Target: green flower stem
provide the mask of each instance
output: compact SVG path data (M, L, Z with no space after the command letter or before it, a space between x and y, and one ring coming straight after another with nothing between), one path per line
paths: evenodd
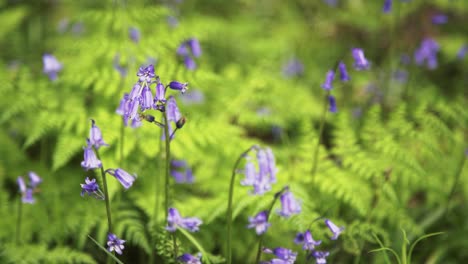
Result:
M239 156L234 165L232 172L230 184L228 201L227 216L227 238L226 242L227 252L227 264L231 264L232 258L232 250L231 246L232 234L232 203L234 188L235 178L236 174L236 170L242 158L246 156L248 152L253 148L251 147L250 147L246 150Z
M266 221L267 223L271 214L272 208L273 210L274 205L283 192L289 188L286 188L288 187L284 188L279 192L274 195L274 198L271 203L268 209L267 213L267 217ZM263 241L264 234L262 234L259 239L258 247L257 252L256 259L255 263L260 263L260 259L262 251Z
M322 110L319 132L318 137L317 144L314 152L313 163L311 172L313 177L315 176L317 168L317 164L321 140L324 129L326 118L328 111L328 98L330 95L330 91L328 90L327 89L324 102L324 106Z
M153 228L156 230L159 213L160 196L159 187L160 185L161 187L160 180L161 182L160 177L156 177L155 182L155 192L154 190L155 196L155 200L153 218L154 216L153 224ZM156 242L155 236L151 236L152 238L152 243L151 241L152 248L149 263L153 264L155 257L156 259L156 252L153 248ZM163 149L162 141L159 141L159 151L157 155L157 156L161 158L160 160L162 160L162 147ZM161 131L160 138L162 135L162 130L159 131ZM158 169L159 167L159 161L158 163Z
M173 232L172 235L173 242L174 256L174 263L178 263L178 247L177 243L176 232Z
M123 151L124 153L125 131L125 127L124 122L121 122L120 133L120 138L119 155L120 156L119 165L120 167L124 167L123 160L124 160L123 155L124 157Z
M108 224L108 233L112 233L112 222L111 218L110 201L108 191L107 183L106 178L106 174L104 169L104 165L102 165L100 169L101 169L101 173L103 185L104 192L105 198L106 208ZM98 151L93 145L93 148L95 152L98 159L102 162Z
M18 199L17 221L16 226L16 244L19 245L20 243L21 228L22 216L22 201L20 196L20 199Z

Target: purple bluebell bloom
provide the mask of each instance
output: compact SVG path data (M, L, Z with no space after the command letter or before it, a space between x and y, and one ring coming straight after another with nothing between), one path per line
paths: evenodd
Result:
M81 195L83 197L85 193L98 199L104 200L105 199L104 195L99 188L99 186L95 179L90 180L89 177L87 177L84 184L80 184L81 188L82 188Z
M182 115L181 115L175 99L173 96L170 96L167 102L166 107L166 111L168 122L171 121L176 122L181 119Z
M282 71L284 77L291 77L300 76L304 71L304 66L299 60L295 58L292 58L286 62L283 66Z
M245 177L241 182L241 185L246 186L253 186L254 188L253 194L261 195L268 191L273 187L270 185L276 182L276 173L277 171L275 163L275 159L271 149L267 148L263 149L257 146L255 149L256 150L258 166L258 170L257 172L255 166L250 157L246 157L247 160L244 171Z
M128 106L127 102L129 99L129 94L127 93L125 93L119 104L118 108L116 109L116 113L122 116L127 112L128 112L128 109L125 108Z
M272 183L276 183L277 179L276 178L276 174L278 170L276 167L276 164L274 155L270 147L265 148L265 149L267 161L267 168L269 175L269 182Z
M295 262L297 255L297 253L289 249L280 247L277 247L272 250L267 248L264 248L263 251L264 253L273 254L280 260L286 261L286 263L291 264ZM277 262L272 262L275 263L279 263Z
M199 254L196 256L190 255L192 254L185 253L177 258L179 262L181 262L185 264L202 264L201 259L201 254Z
M266 211L261 211L254 217L249 217L249 223L248 228L255 228L257 235L260 235L266 232L269 226L272 224L268 223L268 212Z
M39 184L43 181L42 180L35 172L31 171L28 174L31 188L35 189L34 188Z
M357 48L353 48L352 51L352 55L355 61L354 66L356 70L366 70L370 68L370 64L368 60L365 57L363 49Z
M156 77L155 76L154 65L151 64L146 67L140 67L138 72L137 75L139 78L139 82L147 82L148 84L151 83L151 80Z
M307 232L302 233L298 233L294 241L297 244L302 244L303 246L303 250L314 250L316 246L320 245L321 244L321 240L315 241L313 238L311 234L310 230L305 231Z
M23 177L19 176L18 175L17 182L19 189L20 193L22 193L22 194L26 192L26 185L24 179L23 181Z
M330 230L333 234L333 237L332 235L331 240L336 240L340 234L341 234L344 229L344 227L339 227L337 226L332 222L328 219L327 220L326 218L325 223Z
M193 183L194 179L192 170L189 167L186 161L184 160L172 160L171 163L172 170L171 171L171 176L175 179L176 183Z
M116 169L110 169L106 170L106 172L115 177L122 185L125 189L129 189L133 184L136 178L136 175L132 175L125 171L125 170L118 168Z
M437 52L438 52L440 48L437 42L434 40L430 38L425 38L421 43L421 44L414 54L415 63L418 65L422 65L426 64L427 68L432 70L433 69L437 68L438 64L437 59Z
M137 28L133 27L130 27L129 30L129 36L132 41L136 43L138 43L140 40L141 36L140 32Z
M189 56L185 56L184 58L184 62L187 69L191 70L195 70L197 67L196 62Z
M180 93L185 93L185 92L188 88L187 89L188 83L183 83L175 81L171 81L169 84L169 88L173 89L174 90L178 90L182 92Z
M109 253L110 252L114 251L118 254L121 255L124 248L124 246L123 244L127 241L118 238L115 234L111 233L109 233L107 237L108 239L107 244Z
M322 88L329 91L330 90L333 88L333 83L332 85L334 78L334 72L333 70L329 70L326 75L326 79L324 83L322 84Z
M431 20L433 24L438 25L446 24L448 21L448 16L444 14L436 14L432 16Z
M61 63L56 59L56 57L50 54L44 54L42 58L43 62L43 72L48 75L49 79L52 80L56 80L57 78L57 73L61 71L63 67Z
M166 102L165 95L165 88L163 84L158 80L156 87L155 98L153 99L157 102L161 102L164 103Z
M33 189L29 188L27 188L25 192L23 194L22 198L22 202L25 203L31 204L35 203L35 200L33 196Z
M301 212L301 207L300 203L296 200L293 194L288 190L287 189L280 197L281 206L281 210L277 211L279 215L283 216L283 217L287 218L294 214L297 214Z
M383 11L384 13L388 13L391 12L392 8L392 0L384 0Z
M189 49L186 42L184 40L184 42L180 44L180 45L176 51L177 54L181 56L188 56L189 54Z
M142 111L149 109L151 109L153 106L153 96L150 88L146 85L143 89L142 92L141 107Z
M350 79L350 78L347 71L345 63L341 62L338 64L338 68L340 75L340 80L344 82L349 81Z
M138 116L132 119L131 127L133 128L137 128L142 126L142 119Z
M328 96L329 104L329 111L332 113L336 113L337 111L337 107L335 97L331 95Z
M459 50L457 53L457 59L461 60L464 59L468 51L468 45L466 44L464 44Z
M203 224L202 223L200 219L193 217L186 218L182 218L180 214L177 209L173 208L169 208L168 217L167 222L168 220L168 226L166 226L166 230L170 232L175 232L178 226L179 227L186 229L191 232L195 232L199 230L199 225Z
M325 251L315 251L311 254L316 260L316 264L325 264L327 263L326 258L327 257L329 256L329 252Z
M92 147L92 145L88 139L87 142L87 146L83 148L84 150L84 161L81 162L81 166L86 170L100 168L102 167L102 163L97 157Z
M141 84L137 83L133 86L133 87L130 93L129 98L133 100L137 100L142 97L141 96L143 90L143 86Z
M92 125L89 134L89 143L97 149L98 149L102 146L110 146L104 142L101 131L96 125L94 120L92 119L91 118Z
M189 46L194 57L200 57L202 53L201 48L199 41L195 38L192 38L187 41L188 46Z
M256 177L256 173L255 164L249 159L247 159L247 161L245 165L244 172L245 177L242 181L241 179L241 185L246 186L253 186L254 182L255 184Z

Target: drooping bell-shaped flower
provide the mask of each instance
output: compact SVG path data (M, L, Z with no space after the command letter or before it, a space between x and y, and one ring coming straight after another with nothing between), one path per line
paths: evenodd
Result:
M335 113L337 112L337 108L336 101L335 97L331 95L328 96L329 106L329 110L331 113Z
M267 147L266 149L265 147L266 156L268 163L269 180L271 184L276 183L277 179L276 178L277 169L276 167L275 158L271 148Z
M189 56L185 56L184 59L184 63L187 69L190 70L195 70L197 67L195 60L194 60Z
M146 67L140 67L138 72L137 75L139 78L139 82L147 82L148 84L151 83L151 80L156 77L155 76L154 66L155 65L151 64Z
M345 63L341 62L338 64L338 68L340 75L340 80L344 82L349 81L350 79L350 78L347 71Z
M278 247L273 249L264 248L263 251L264 253L273 254L280 260L286 261L283 263L291 264L295 262L297 255L297 253L289 249L281 247ZM275 263L281 263L279 262L272 262Z
M183 83L176 81L171 81L169 84L169 88L174 90L178 90L182 92L180 93L185 93L185 92L188 88L187 89L188 83Z
M301 207L300 203L296 200L293 194L288 190L286 190L280 197L281 206L281 210L278 211L278 214L282 216L287 218L294 214L297 214L301 212Z
M35 172L31 171L28 174L31 188L33 188L38 187L36 186L42 182L42 180Z
M429 38L425 38L421 43L418 49L415 51L414 56L415 63L418 65L422 65L426 64L427 68L432 70L433 69L437 68L438 64L437 58L437 54L440 48L439 44L433 39Z
M129 99L129 94L127 93L125 93L119 104L118 108L116 109L116 113L119 115L123 116L128 110L127 111L126 106L128 106L127 102Z
M326 75L326 77L325 81L322 85L322 88L329 91L330 90L333 88L333 83L332 85L334 78L334 74L335 74L333 70L329 70Z
M43 62L43 72L48 75L49 79L52 80L56 80L57 78L57 73L61 71L63 66L62 65L56 58L56 57L50 54L44 54L42 58Z
M22 202L25 203L31 204L35 203L35 200L33 196L33 189L29 188L28 187L22 197Z
M143 88L142 93L141 108L143 111L149 109L151 109L153 106L153 98L152 93L150 88L147 85Z
M167 222L168 220L168 226L166 226L166 230L170 232L174 232L178 229L176 228L179 227L189 230L187 231L195 232L199 230L199 225L203 224L201 223L203 222L199 219L194 217L185 218L181 217L181 216L177 209L173 208L169 208Z
M312 255L315 259L316 260L316 264L325 264L327 263L326 258L327 257L329 256L329 252L325 251L314 251L312 254Z
M98 128L93 119L91 119L92 125L89 134L89 143L97 149L98 149L102 146L107 146L109 145L105 143L102 136L101 130Z
M184 43L181 43L179 47L177 48L176 53L181 56L188 56L189 54L189 50L186 42L182 42Z
M271 226L267 219L268 217L268 212L266 211L261 211L254 217L249 217L249 223L248 228L255 228L257 235L260 235L266 232L269 226Z
M199 254L196 256L190 255L192 254L185 253L177 258L179 262L186 264L202 264L201 259L201 254Z
M156 87L156 91L154 100L157 102L161 102L164 103L166 102L165 93L165 88L163 84L158 80Z
M88 146L84 147L84 161L81 162L81 166L86 170L100 168L102 167L102 163L97 157L95 153L89 140L87 140L87 145Z
M133 87L130 93L130 99L135 100L136 100L141 97L142 92L143 90L143 86L141 84L137 83L133 86Z
M129 36L132 41L136 43L138 43L140 40L141 36L140 32L137 28L133 27L130 27L129 30Z
M344 227L340 227L336 226L333 222L326 218L325 223L330 230L333 234L333 237L332 235L331 240L336 240L340 234L341 234L344 229Z
M176 102L175 98L172 96L170 96L167 102L166 107L166 113L168 121L168 122L171 121L176 122L182 117Z
M300 244L303 246L303 250L314 250L316 246L320 245L321 244L321 240L317 241L314 240L310 231L310 230L305 231L307 232L302 233L298 233L294 241L296 244Z
M202 53L200 44L197 38L192 38L187 41L188 46L189 46L194 57L200 57Z
M82 188L81 195L83 198L84 194L89 194L87 195L92 196L98 199L104 199L104 196L100 190L95 178L91 180L87 177L84 184L80 184L81 188Z
M392 8L392 0L384 0L383 11L384 13L388 13L391 12Z
M242 181L241 179L241 185L246 186L251 186L255 183L256 177L255 164L249 159L247 159L247 161L245 165L244 172L245 177Z
M109 173L109 174L115 177L122 185L125 189L129 189L133 184L136 178L136 176L130 174L124 170L119 168L118 168L116 169L109 169L105 171Z
M192 170L190 168L185 160L172 160L171 163L172 170L171 171L171 176L175 179L176 183L193 183L194 179Z
M124 248L124 246L123 244L127 241L118 238L115 234L111 233L109 233L107 237L108 239L107 243L108 249L108 251L113 252L114 250L117 254L121 255Z
M444 14L436 14L432 16L431 20L433 24L438 25L446 24L448 21L448 16Z
M353 48L352 51L352 56L354 59L354 66L356 70L366 70L370 68L370 64L368 60L365 58L363 49L357 48Z
M22 176L18 176L17 181L17 182L19 189L20 193L23 194L26 192L26 185L24 180Z

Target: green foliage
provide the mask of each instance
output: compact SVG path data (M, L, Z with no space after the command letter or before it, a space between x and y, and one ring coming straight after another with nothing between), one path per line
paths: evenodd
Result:
M302 203L302 213L285 220L274 214L271 219L272 226L265 236L265 247L288 247L301 251L293 242L295 233L310 228L315 238L324 240L322 249L333 248L330 263L383 263L384 254L367 254L373 247L401 248L400 227L414 237L449 229L447 233L414 252L414 263L426 262L431 257L453 263L467 257L463 250L468 244L459 234L468 228L464 206L468 189L465 152L468 120L465 70L468 61L455 61L456 50L462 43L467 30L456 26L468 13L468 6L460 1L449 4L444 1L413 1L396 5L398 12L383 18L379 1L343 1L336 10L319 1L231 1L222 4L201 0L169 5L147 1L108 1L83 1L73 4L50 1L22 2L0 1L0 134L0 226L0 254L0 263L103 263L107 257L87 236L94 237L98 245L105 245L107 228L104 202L78 195L85 176L100 178L97 172L81 170L80 164L91 118L97 122L109 147L100 148L104 168L121 168L139 175L133 187L126 192L114 178L108 177L115 233L127 242L124 255L118 258L125 263L146 263L155 249L159 261L173 261L173 241L164 228L163 189L164 160L160 128L148 123L137 129L122 126L122 119L115 112L121 98L135 83L137 69L151 58L156 60L156 72L164 83L174 80L189 82L189 88L205 95L202 103L186 103L188 95L174 94L187 121L171 143L172 157L186 160L194 172L195 184L172 184L171 203L184 215L198 217L204 221L199 232L188 236L178 233L179 253L202 253L204 263L223 263L225 254L226 213L229 178L233 164L243 150L254 144L271 147L276 157L279 181L266 196L249 195L249 189L238 184L243 174L237 174L234 196L233 263L253 262L257 237L254 231L246 228L248 217L266 209L274 193L287 184ZM410 79L403 85L390 78L394 69L406 67L398 64L400 53L412 53L423 37L404 32L425 32L430 13L437 9L449 13L452 25L434 29L434 37L441 41L439 69L431 71L409 66ZM332 94L337 98L339 113L327 115L319 151L317 174L311 175L313 157L318 140L324 93L321 87L326 71L341 59L348 65L352 80L344 85L336 81ZM16 177L34 170L44 178L36 204L23 206L21 246L13 246L18 209ZM187 70L175 53L180 43L192 36L200 40L203 52L195 71ZM349 49L362 46L372 63L372 72L353 71ZM53 53L64 66L55 82L42 73L41 55ZM306 69L302 76L288 77L281 73L282 65L292 57L300 58ZM336 244L332 244L322 218L328 218L347 228ZM128 38L128 27L137 27L143 36L138 44ZM117 54L119 65L129 70L123 77L112 67ZM178 27L168 25L166 16L180 14ZM65 18L69 23L64 32L57 31L58 23ZM152 109L151 113L160 121L160 113Z

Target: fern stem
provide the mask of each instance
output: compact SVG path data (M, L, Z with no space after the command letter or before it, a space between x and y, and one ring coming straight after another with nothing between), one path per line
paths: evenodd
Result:
M232 258L232 250L231 246L232 234L232 203L233 197L234 187L236 172L238 166L240 162L248 153L252 148L253 147L250 147L242 153L238 158L235 163L233 168L231 178L229 190L228 204L227 211L227 238L226 242L227 252L227 264L231 264Z
M170 185L169 181L170 171L170 140L168 123L167 114L165 111L163 114L164 121L165 137L165 218L167 222L167 220L169 207L169 197Z
M107 183L106 178L106 174L104 168L104 167L103 163L100 169L101 169L101 173L103 185L104 192L105 198L106 208L108 224L108 233L112 233L112 222L111 218L110 201L108 191ZM93 146L93 148L95 152L97 157L101 162L102 163L98 150Z
M289 188L287 186L280 191L275 194L273 199L268 209L267 214L266 222L268 222L269 218L271 214L272 208L273 210L274 205L283 192ZM262 251L263 241L264 234L262 234L259 239L258 247L257 252L256 259L255 263L260 263L260 259Z
M316 172L317 168L317 164L321 140L324 129L326 118L328 111L328 98L330 94L330 90L329 92L327 89L324 102L324 106L322 110L320 125L317 143L314 153L312 169L311 174L312 172L312 176L314 179Z
M21 228L22 216L22 201L20 196L20 199L18 199L17 221L16 226L16 245L19 245L20 243Z

